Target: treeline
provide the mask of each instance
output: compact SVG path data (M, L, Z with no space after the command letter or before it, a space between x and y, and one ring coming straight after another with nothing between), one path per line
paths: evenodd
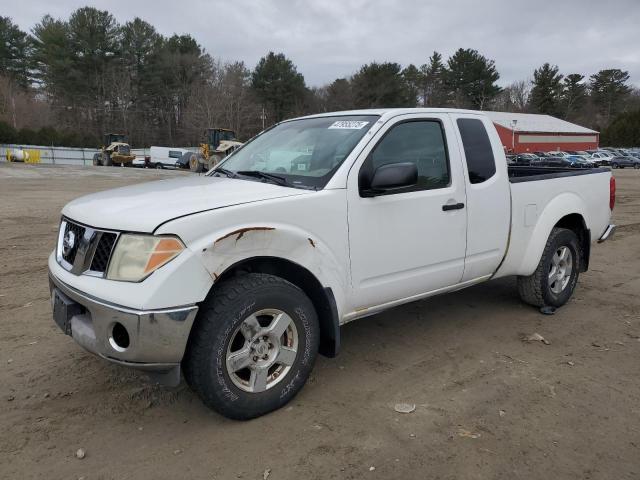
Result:
M602 131L604 138L621 138L607 134L607 126L627 121L625 115L640 108L640 94L630 86L628 73L619 69L605 69L588 76L578 73L561 74L558 67L547 63L534 70L531 79L519 81L502 88L497 83L500 76L494 61L471 49L459 49L446 60L436 51L421 65L402 66L392 62L365 64L350 77L337 79L323 87L309 87L293 62L282 54L269 53L251 70L242 61L222 63L208 53L188 34L166 37L158 33L152 25L138 18L120 25L109 12L86 7L74 11L67 20L55 19L47 15L27 33L22 31L7 17L0 17L0 142L52 144L72 146L97 146L104 132L128 132L132 146L165 145L194 145L200 141L204 128L216 126L234 129L245 140L263 128L288 117L326 111L375 107L451 107L551 114Z

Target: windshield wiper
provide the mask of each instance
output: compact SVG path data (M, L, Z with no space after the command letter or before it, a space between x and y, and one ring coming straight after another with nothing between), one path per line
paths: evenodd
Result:
M235 172L226 169L221 167L216 167L218 168L215 168L213 173L220 173L225 175L229 178L238 178L238 174Z
M235 172L240 175L255 177L270 181L279 185L283 186L287 186L294 187L285 177L278 175L264 172L256 170L245 170Z

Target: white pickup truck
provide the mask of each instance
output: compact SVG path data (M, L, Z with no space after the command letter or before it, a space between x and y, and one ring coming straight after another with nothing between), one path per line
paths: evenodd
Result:
M439 109L380 109L323 114L285 121L258 135L204 176L165 180L106 191L79 198L64 206L56 250L49 257L49 274L55 322L81 346L111 362L148 371L155 380L169 385L179 383L181 374L207 405L229 418L248 419L283 406L303 387L318 353L335 357L340 347L340 325L401 304L506 276L517 276L520 297L533 306L559 307L569 301L580 273L588 269L591 243L607 239L615 229L610 220L615 198L615 181L608 169L508 168L501 142L492 123L482 112Z

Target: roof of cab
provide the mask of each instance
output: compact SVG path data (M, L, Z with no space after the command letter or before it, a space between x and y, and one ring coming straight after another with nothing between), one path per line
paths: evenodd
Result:
M321 113L296 118L294 119L307 118L314 118L338 116L367 115L376 115L388 117L407 114L426 113L454 113L477 114L484 114L484 111L469 110L449 108L373 108L369 109L364 109L340 111Z

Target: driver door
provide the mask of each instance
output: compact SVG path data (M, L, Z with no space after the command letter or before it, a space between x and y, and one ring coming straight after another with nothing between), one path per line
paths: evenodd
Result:
M431 114L427 116L405 115L390 120L363 152L350 171L348 182L348 215L352 286L355 312L454 285L461 281L464 269L467 226L465 185L460 156L452 123L447 114ZM411 161L417 165L418 181L414 187L371 197L362 196L361 178L373 175L374 170L382 165Z

